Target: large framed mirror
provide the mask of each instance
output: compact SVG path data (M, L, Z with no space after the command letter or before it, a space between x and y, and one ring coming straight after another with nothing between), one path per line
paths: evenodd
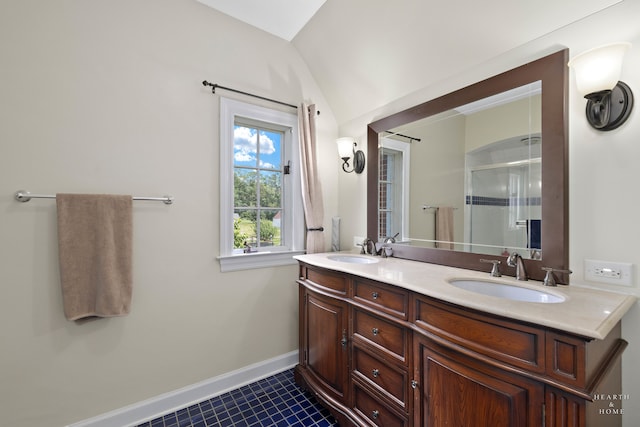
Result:
M500 269L504 275L515 275L515 269L505 265L508 253L517 252L523 257L528 276L535 280L542 280L545 273L540 267L568 270L568 128L567 124L568 50L564 49L506 72L368 124L367 209L367 235L378 239L398 235L392 249L395 257L477 270L490 270L491 265L479 260L501 260ZM568 276L559 275L561 283L568 283Z

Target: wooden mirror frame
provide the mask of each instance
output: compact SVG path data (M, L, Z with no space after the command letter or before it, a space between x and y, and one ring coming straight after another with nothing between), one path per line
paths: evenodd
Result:
M565 270L569 269L568 183L568 49L564 49L503 73L426 102L370 123L367 132L368 147L367 182L367 235L375 239L378 235L378 201L379 155L378 146L380 133L471 102L540 80L542 84L541 111L542 133L542 222L541 230L542 260L524 259L527 275L534 280L543 280L545 272L540 267L549 267ZM480 258L496 259L495 256L441 249L418 247L400 244L393 244L393 257L488 272L491 266L480 262ZM506 258L501 257L500 269L503 275L515 276L515 268L506 266ZM556 274L560 283L569 284L568 275Z

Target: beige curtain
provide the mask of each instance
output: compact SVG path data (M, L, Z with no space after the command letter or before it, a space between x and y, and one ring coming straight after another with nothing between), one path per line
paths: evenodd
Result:
M316 108L314 104L310 105L303 103L298 111L302 190L302 196L307 230L306 249L307 253L317 253L325 251L323 221L324 211L321 187L318 177L318 170L316 148L316 130L315 126Z

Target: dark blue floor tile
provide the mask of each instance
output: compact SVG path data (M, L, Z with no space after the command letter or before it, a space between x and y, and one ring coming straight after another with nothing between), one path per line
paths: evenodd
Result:
M137 426L140 427L326 427L334 427L339 426L327 410L320 405L312 395L298 388L293 379L293 368L210 399Z

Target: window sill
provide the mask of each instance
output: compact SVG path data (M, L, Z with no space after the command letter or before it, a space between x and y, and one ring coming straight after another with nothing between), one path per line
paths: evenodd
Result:
M226 272L243 270L261 268L265 268L288 265L293 265L298 262L292 256L304 254L306 251L281 251L277 252L262 252L247 254L226 255L218 257L222 272Z

